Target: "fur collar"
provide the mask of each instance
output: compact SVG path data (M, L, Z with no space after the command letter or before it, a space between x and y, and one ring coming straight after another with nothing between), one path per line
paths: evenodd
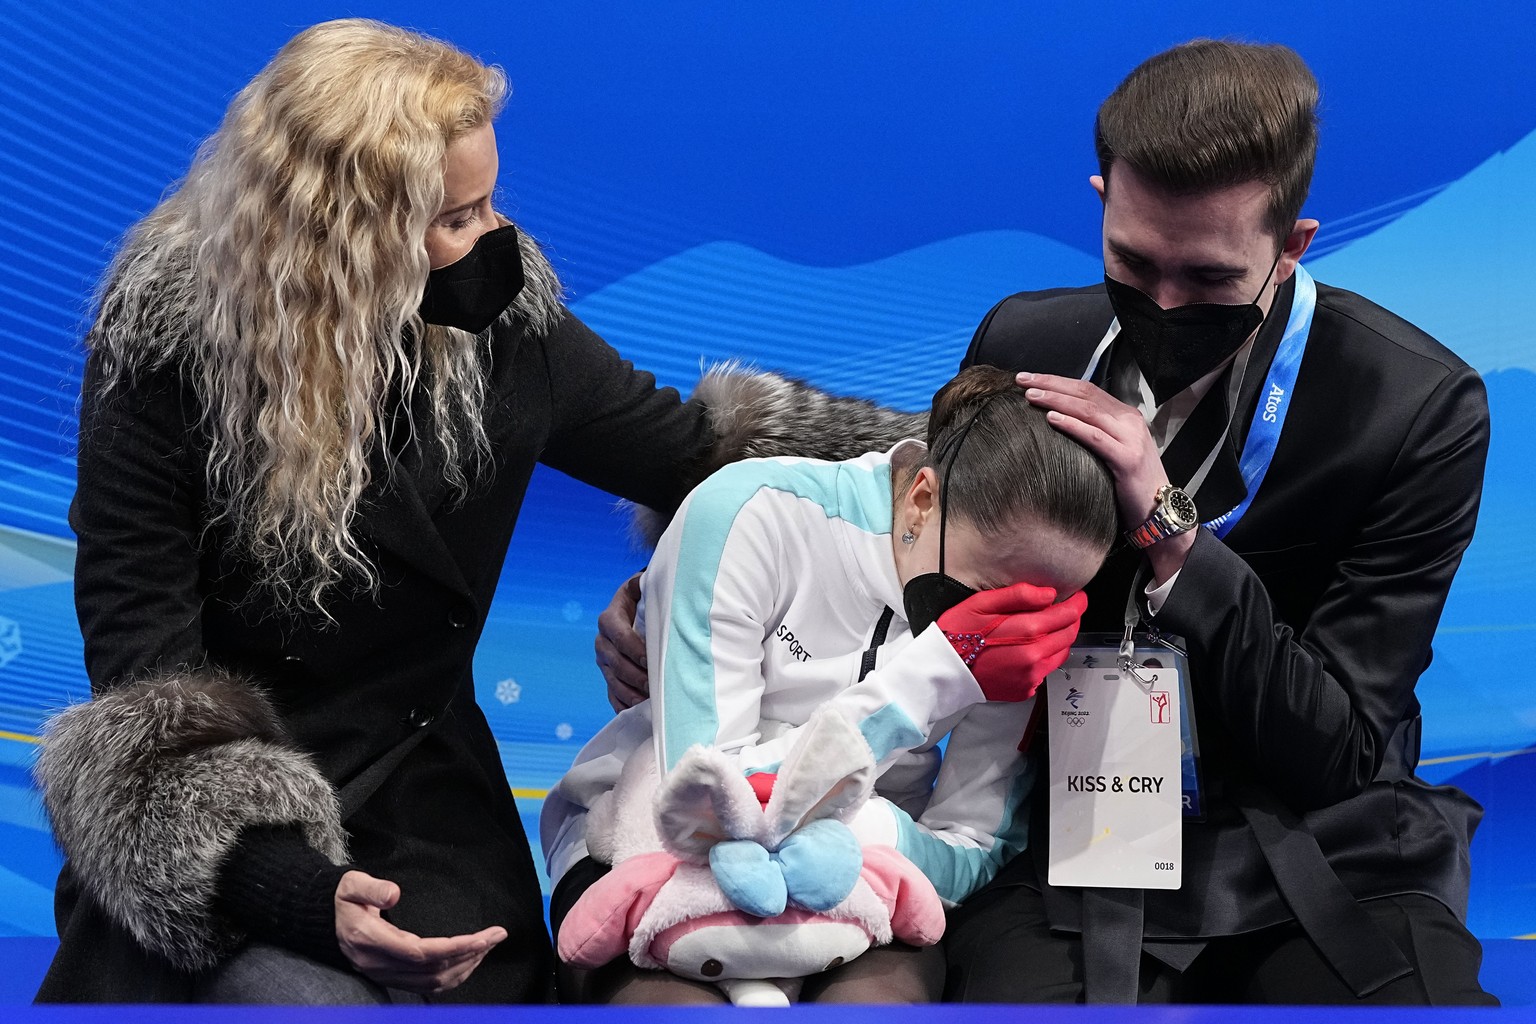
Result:
M690 488L724 466L741 459L788 456L840 461L889 448L901 439L926 436L927 413L903 413L864 399L832 395L805 382L770 371L755 371L736 361L713 365L703 376L689 400L703 404L715 439ZM675 510L658 510L636 505L631 507L631 536L638 547L653 549Z

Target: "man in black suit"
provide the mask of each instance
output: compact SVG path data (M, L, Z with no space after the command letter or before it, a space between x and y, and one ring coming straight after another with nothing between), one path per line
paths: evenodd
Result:
M1172 1001L1436 1004L1496 1002L1476 982L1482 950L1465 927L1470 835L1482 811L1466 794L1415 778L1421 721L1414 692L1453 576L1474 529L1489 433L1485 392L1476 372L1423 332L1357 295L1311 281L1299 265L1319 222L1300 218L1316 150L1316 80L1289 49L1199 41L1156 55L1134 70L1101 107L1096 127L1106 284L1014 295L998 304L979 327L965 361L1011 367L1059 428L1097 452L1113 470L1127 543L1092 583L1086 628L1120 632L1132 593L1143 620L1186 644L1204 782L1204 820L1184 823L1182 888L1175 890L1077 889L1046 885L1048 811L1043 772L1035 788L1030 849L951 916L949 998L982 1001ZM1049 731L1032 745L1043 759Z

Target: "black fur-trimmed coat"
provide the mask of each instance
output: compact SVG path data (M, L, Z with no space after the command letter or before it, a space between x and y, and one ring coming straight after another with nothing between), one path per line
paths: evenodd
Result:
M828 397L772 374L712 374L688 403L625 361L562 307L546 331L515 315L494 327L486 421L495 471L463 504L439 504L432 446L391 474L380 457L357 524L384 584L378 594L337 595L327 604L334 623L274 617L211 517L198 395L173 361L137 374L131 387L100 400L98 357L88 359L82 408L78 490L70 517L79 539L75 595L95 699L66 711L53 722L37 776L67 862L58 887L57 916L61 945L38 999L124 1002L186 999L195 978L241 942L239 928L210 909L218 869L244 825L295 823L319 852L400 884L403 897L391 920L421 935L459 934L502 923L510 935L448 1000L482 1002L544 1001L553 963L535 870L494 739L474 699L471 664L533 466L538 461L664 514L712 467L745 455L800 454L848 457L920 431L922 420ZM354 815L339 822L335 792L417 729L426 735ZM95 330L164 332L178 313L159 309L151 322L115 322L110 290ZM802 425L794 435L763 428L789 413Z

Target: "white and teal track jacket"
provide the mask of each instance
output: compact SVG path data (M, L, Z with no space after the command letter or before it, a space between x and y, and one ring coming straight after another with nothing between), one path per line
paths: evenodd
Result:
M838 463L793 459L751 459L722 468L691 493L666 531L641 582L652 699L620 714L581 750L574 765L546 800L540 827L552 880L587 853L582 834L586 807L616 782L623 762L639 744L654 740L660 764L669 769L693 743L712 744L736 757L744 773L776 770L814 710L829 703L859 728L874 753L880 775L876 794L853 825L863 841L892 844L924 871L947 902L958 902L982 885L1025 844L1029 774L1017 749L1034 703L990 703L936 625L914 638L907 627L892 551L891 457L911 440L888 451ZM873 669L860 681L861 662L885 608L896 613ZM948 734L943 755L935 745Z

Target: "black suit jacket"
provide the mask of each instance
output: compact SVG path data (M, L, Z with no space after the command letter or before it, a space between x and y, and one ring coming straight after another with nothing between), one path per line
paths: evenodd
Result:
M1414 693L1455 571L1474 530L1489 432L1485 392L1477 373L1426 334L1354 293L1318 284L1316 313L1286 422L1270 469L1249 510L1222 541L1203 529L1154 624L1187 640L1209 820L1186 825L1183 888L1145 893L1147 939L1223 936L1291 919L1296 904L1333 902L1410 892L1430 894L1464 919L1469 875L1468 845L1482 809L1455 788L1430 786L1417 778L1419 705ZM976 332L965 361L1080 377L1113 316L1102 286L1016 294L995 306ZM1246 494L1236 463L1290 307L1295 279L1284 286L1256 345L1235 411L1232 440L1197 499L1202 520L1214 519ZM1163 456L1172 480L1182 483L1210 449L1227 418L1225 385L1212 390ZM1122 550L1090 585L1086 628L1118 631L1139 553ZM998 884L1035 884L1044 877L1043 841L1001 875ZM1042 886L1056 926L1080 928L1075 895ZM1035 837L1045 837L1045 787L1037 788Z

